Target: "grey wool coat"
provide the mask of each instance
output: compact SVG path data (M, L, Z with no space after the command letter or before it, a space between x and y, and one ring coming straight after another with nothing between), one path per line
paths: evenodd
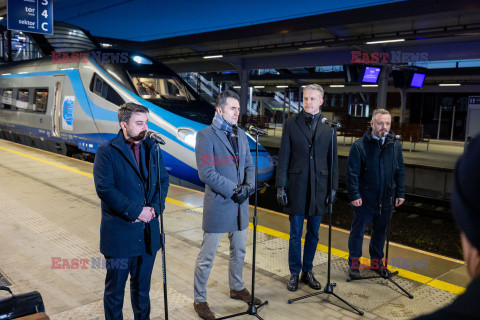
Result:
M253 190L255 181L255 169L250 151L246 133L242 130L238 128L238 135L239 157L237 166L234 151L224 131L218 129L212 126L208 126L197 133L195 153L196 153L196 161L200 180L205 183L205 191L203 207L203 219L202 228L205 232L214 233L224 233L242 230L248 227L249 219L249 203L248 199L240 205L231 200L235 187L246 182Z

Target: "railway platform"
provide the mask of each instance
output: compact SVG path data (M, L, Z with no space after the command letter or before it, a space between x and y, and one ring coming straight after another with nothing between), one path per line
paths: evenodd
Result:
M36 290L42 294L47 312L51 319L103 319L103 295L105 271L99 262L103 257L99 251L100 202L94 190L92 164L6 141L0 140L0 263L0 282L18 293ZM258 217L256 280L256 296L270 302L258 312L265 319L407 319L432 311L449 303L464 290L469 281L464 262L393 243L390 246L391 269L399 271L398 283L415 296L411 300L389 282L380 279L347 282L348 231L336 228L332 229L332 282L337 282L336 293L366 313L362 318L333 297L319 296L288 304L286 300L315 292L302 284L297 292L288 292L285 285L289 275L287 259L289 223L286 215L259 208ZM193 309L193 277L195 260L199 251L202 237L202 192L171 184L164 214L165 221L169 319L199 319ZM208 302L217 317L245 311L246 304L229 298L228 277L228 241L225 235L219 247L208 285ZM153 275L151 292L152 308L151 319L164 319L161 257L158 253ZM328 226L322 225L313 270L322 286L326 283ZM247 253L244 274L246 285L250 290L252 251L252 225L248 231ZM133 319L127 285L124 307L124 319ZM368 252L368 236L364 242L364 253ZM79 264L75 269L74 258Z

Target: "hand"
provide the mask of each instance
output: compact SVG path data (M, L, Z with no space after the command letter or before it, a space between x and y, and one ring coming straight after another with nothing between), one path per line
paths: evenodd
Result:
M244 184L241 185L236 187L232 196L232 200L236 203L241 204L246 201L249 197L249 190L248 185Z
M361 198L353 201L351 201L351 203L352 205L356 207L360 207L362 204L362 200Z
M286 192L284 188L280 187L278 187L277 190L277 202L282 206L287 206L288 204L288 200Z
M332 200L332 205L335 202L336 198L336 190L332 189L332 193L330 197L330 195L328 195L325 201L325 204L328 205L330 204L330 200Z
M404 198L396 198L395 205L397 207L403 204L405 200Z
M142 211L138 217L137 220L139 220L143 222L147 222L148 223L151 219L155 217L155 210L151 207L143 207Z

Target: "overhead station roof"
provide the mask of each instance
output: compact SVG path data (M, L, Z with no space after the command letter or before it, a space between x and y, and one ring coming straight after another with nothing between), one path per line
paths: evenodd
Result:
M177 72L192 71L202 72L235 70L242 66L249 69L288 68L298 67L338 65L351 63L353 50L370 53L387 52L392 59L392 52L407 53L400 62L418 58L415 54L426 54L428 61L445 60L480 59L480 1L424 0L398 2L292 19L236 28L141 42L127 42L118 40L120 45L135 48L153 56L174 68ZM367 41L406 39L402 42L374 44L366 44ZM100 42L115 43L116 39L100 38ZM203 57L222 54L222 58L208 59Z

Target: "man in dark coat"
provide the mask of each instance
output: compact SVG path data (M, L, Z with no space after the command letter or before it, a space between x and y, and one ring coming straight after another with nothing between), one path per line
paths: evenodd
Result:
M231 91L223 91L217 98L215 116L211 125L198 132L196 138L196 159L199 176L205 185L202 228L204 232L202 244L195 266L194 283L194 309L201 319L215 319L214 315L207 303L207 283L219 242L223 233L227 233L230 241L229 278L230 298L250 302L251 295L245 287L242 274L246 247L246 233L249 222L249 205L248 196L254 192L255 178L255 168L245 132L237 127L240 108L238 95ZM258 305L262 302L255 297L254 304Z
M382 267L383 251L387 227L390 220L390 196L395 198L394 206L400 206L405 201L405 178L403 158L401 144L384 135L390 132L391 122L391 115L386 109L376 109L372 114L371 126L362 138L358 139L351 147L347 164L347 192L353 207L354 216L348 243L349 253L349 275L353 278L360 278L360 258L362 254L362 246L365 229L369 223L373 223L370 245L371 268L377 271ZM395 147L395 153L394 168L392 173L392 159ZM391 186L391 180L393 174L393 185Z
M100 251L105 257L107 270L104 295L105 318L114 320L123 319L122 311L125 285L129 274L131 299L135 319L149 319L150 309L150 301L149 296L151 276L156 254L161 247L160 233L158 216L163 213L169 183L169 179L160 153L160 160L158 164L155 143L150 139L145 139L148 128L147 107L132 103L126 103L117 111L121 129L116 137L99 147L95 157L93 172L96 191L101 200L102 216L100 230Z
M321 286L314 276L312 270L314 257L318 241L318 234L322 216L327 210L330 186L330 175L333 175L333 187L334 193L338 188L337 139L335 133L333 146L331 140L331 130L329 126L322 123L320 109L323 102L323 88L318 85L307 85L303 92L303 111L297 115L288 119L284 125L279 154L276 181L278 202L285 207L289 213L290 227L289 254L289 267L291 275L287 284L287 290L294 291L298 290L299 275L302 270L301 281L319 291ZM304 219L307 219L307 229L304 247L303 264L301 258L301 241ZM334 155L333 165L331 161L331 154L332 148Z
M469 275L472 279L465 292L454 300L453 303L431 314L416 318L421 320L480 319L480 230L480 190L479 186L480 178L480 136L476 136L470 143L465 153L458 161L456 166L453 189L451 199L451 204L456 222L461 232L461 241L466 268Z

